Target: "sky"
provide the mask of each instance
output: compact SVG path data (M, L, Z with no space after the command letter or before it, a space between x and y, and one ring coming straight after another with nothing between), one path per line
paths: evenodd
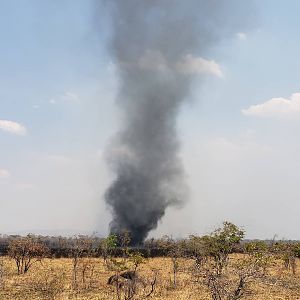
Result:
M104 6L96 12L93 0L0 1L0 233L17 233L68 234L96 232L106 236L111 217L102 197L113 177L106 162L106 153L112 137L117 130L120 117L115 101L118 77L108 45L111 29L108 12ZM300 197L300 142L299 138L300 122L300 37L298 33L300 2L296 0L255 0L255 12L249 11L250 23L244 28L236 28L236 33L219 43L205 60L190 59L187 65L194 71L203 71L203 62L208 74L204 83L198 84L196 75L189 98L178 117L178 135L181 142L180 156L184 164L189 192L189 199L183 208L168 208L165 216L151 236L170 235L176 237L207 233L226 220L245 228L248 238L273 238L300 239L299 227Z

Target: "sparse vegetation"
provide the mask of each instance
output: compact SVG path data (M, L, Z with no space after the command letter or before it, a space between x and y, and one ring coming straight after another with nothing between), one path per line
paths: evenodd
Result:
M3 289L5 284L6 269L5 268L4 259L2 258L0 258L0 289Z
M37 262L41 262L41 260L49 254L49 249L43 244L39 242L32 236L26 236L28 237L18 239L11 241L8 247L8 255L15 260L17 268L18 275L27 273L30 267Z
M218 300L259 299L263 300L284 299L300 299L300 276L297 271L299 244L283 242L268 243L260 241L242 242L244 231L232 223L226 222L212 233L204 236L191 236L185 240L175 240L167 236L156 240L147 241L145 254L158 253L160 257L145 257L138 249L129 247L130 235L124 232L124 236L113 235L101 240L94 238L80 236L69 239L60 238L60 244L64 249L63 253L68 253L68 258L52 258L50 251L40 238L29 236L23 238L17 237L9 241L8 256L3 256L0 261L0 299L10 300L27 299L63 300L78 299L128 300L155 299L202 300L206 299ZM240 253L234 253L238 248Z

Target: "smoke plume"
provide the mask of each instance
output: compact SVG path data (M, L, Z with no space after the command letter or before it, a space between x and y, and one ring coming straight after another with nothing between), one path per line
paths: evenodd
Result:
M179 144L176 132L176 119L183 103L187 100L194 75L202 76L209 75L222 76L221 70L217 63L210 58L210 51L219 39L230 32L230 28L226 25L232 17L231 10L239 1L203 0L113 0L109 1L112 14L113 30L111 44L111 49L119 80L118 103L122 116L122 127L117 135L109 152L110 158L116 177L106 192L105 198L112 211L113 219L110 225L111 233L120 233L123 229L131 232L133 244L139 244L146 238L149 232L157 227L159 220L163 217L168 206L184 203L186 196L186 192L183 167L178 156Z

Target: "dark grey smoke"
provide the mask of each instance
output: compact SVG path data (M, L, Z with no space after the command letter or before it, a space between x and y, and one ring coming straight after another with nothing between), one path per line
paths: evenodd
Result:
M119 77L118 103L123 117L122 127L109 152L116 178L106 192L105 198L112 210L113 218L110 227L112 233L118 233L125 229L131 232L133 244L139 244L146 238L149 231L156 228L160 219L164 216L167 207L185 201L184 173L178 154L179 146L176 131L176 118L189 93L194 71L187 63L186 58L201 57L211 59L209 52L218 40L230 32L228 24L233 17L232 8L238 9L238 1L204 0L109 0L112 15L113 29L111 48Z

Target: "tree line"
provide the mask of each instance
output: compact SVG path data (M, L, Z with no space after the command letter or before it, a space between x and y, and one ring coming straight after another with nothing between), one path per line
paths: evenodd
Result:
M155 256L164 256L170 259L172 268L171 283L173 288L177 289L178 277L178 272L182 270L182 259L192 262L192 266L185 270L192 275L196 283L204 285L209 290L212 300L234 300L241 299L250 283L266 276L268 269L274 260L280 260L284 268L295 275L297 270L296 258L300 256L300 243L283 241L244 241L245 231L234 224L229 222L224 222L222 226L207 235L201 236L192 235L185 239L176 240L168 236L157 239L149 239L140 247L131 247L131 233L125 230L118 235L110 235L104 238L85 236L78 236L70 238L56 237L46 237L30 235L24 237L18 236L1 236L1 245L4 253L14 260L18 276L27 273L31 267L46 258L54 258L59 253L70 258L72 262L72 287L75 291L81 286L87 287L92 283L88 279L93 277L94 269L93 257L100 257L106 269L112 271L113 275L108 280L108 284L114 286L117 299L139 299L146 298L154 292L157 281L158 270L154 270L151 278L146 280L139 275L139 269L147 257ZM244 254L234 260L230 260L230 255L237 252Z

